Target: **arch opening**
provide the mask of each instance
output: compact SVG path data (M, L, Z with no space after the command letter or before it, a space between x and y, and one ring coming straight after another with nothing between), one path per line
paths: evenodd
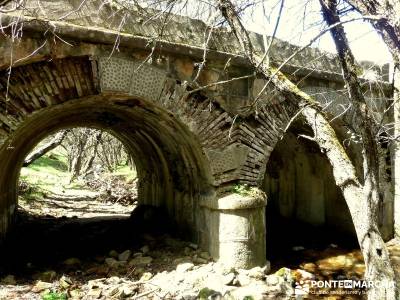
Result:
M19 179L18 214L30 214L35 216L68 217L78 217L82 218L108 216L129 216L135 206L137 198L137 177L135 163L123 144L109 132L93 128L81 127L62 129L52 135L48 136L35 147L24 160Z
M285 266L310 272L321 279L331 279L338 275L354 276L362 278L364 269L362 255L358 252L359 248L352 219L346 203L339 188L335 184L331 165L316 143L302 136L312 136L312 130L297 122L291 126L282 139L278 142L269 159L263 183L263 190L267 193L268 201L266 212L266 227L267 257L275 269ZM349 266L342 266L338 258L342 258L348 256L351 262ZM360 267L355 271L354 265Z
M196 138L184 125L168 112L151 103L130 97L109 96L97 96L72 100L60 105L43 109L33 114L22 123L3 146L0 151L0 169L5 171L0 174L0 210L6 217L2 224L1 232L5 233L14 222L17 204L18 182L21 167L28 153L42 140L48 135L67 128L82 126L104 130L111 133L124 144L127 151L132 157L135 163L139 180L138 185L138 204L143 207L159 207L158 213L162 212L162 217L153 224L153 218L150 225L161 228L166 218L171 225L172 233L189 240L198 242L198 229L202 219L198 208L199 198L210 192L210 174L204 161L204 156ZM135 240L136 236L126 230L129 226L136 227L144 223L138 223L129 218L129 220L115 225L120 231L127 234L126 240ZM15 236L11 230L10 236Z

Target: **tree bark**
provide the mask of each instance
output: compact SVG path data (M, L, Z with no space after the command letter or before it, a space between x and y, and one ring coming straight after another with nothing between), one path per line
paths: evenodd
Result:
M33 163L33 162L52 150L59 146L63 141L65 137L69 131L67 130L62 130L56 134L52 140L35 151L29 154L27 158L25 160L22 167L26 167Z
M400 124L400 76L399 72L400 68L400 21L400 1L396 0L347 0L345 1L355 8L361 15L368 15L379 16L382 18L377 21L370 20L370 22L381 36L383 40L388 47L393 57L393 88L394 110L394 118L395 126L394 133L395 137L394 154L394 189L394 204L395 210L394 214L395 222L395 232L397 236L400 236L400 184L398 184L400 177Z
M357 133L361 135L362 140L364 168L364 195L361 199L360 206L365 208L365 211L361 211L364 216L353 217L361 250L365 259L366 269L365 279L376 282L385 283L376 288L371 289L368 294L368 299L396 299L395 278L394 271L391 265L388 251L378 229L378 209L381 200L379 196L380 189L379 172L379 160L378 147L375 130L375 124L370 114L370 111L363 94L361 88L357 75L357 71L354 57L350 49L349 44L342 24L331 28L330 31L336 46L337 51L343 72L343 77L347 87L354 114L354 126ZM341 22L337 9L337 0L320 0L321 7L324 19L328 26Z
M85 165L83 173L85 176L90 173L91 168L92 170L94 159L95 159L98 152L98 147L100 142L102 138L102 131L97 131L94 137L94 141L93 150Z
M386 249L376 224L376 212L371 206L378 198L376 191L378 184L374 179L368 180L365 185L362 185L356 175L355 168L338 139L334 130L329 123L320 105L308 95L301 91L281 73L265 66L259 57L254 55L250 38L239 18L233 5L230 0L218 0L218 7L230 26L250 62L265 79L272 83L276 89L282 93L288 101L292 101L298 105L306 122L312 129L314 134L313 138L320 148L326 155L332 166L335 182L342 192L350 211L356 231L360 246L368 251L362 251L367 267L367 278L381 279L385 281L394 279L394 277ZM375 291L370 292L369 299L395 299L395 295L392 290L387 292L383 298L374 298ZM365 154L370 162L370 166L374 166L377 154L375 150L371 155ZM367 173L378 171L366 168ZM373 255L372 262L369 255ZM377 272L382 272L381 276ZM370 139L365 141L369 143Z
M397 61L400 56L400 24L399 20L400 16L400 2L397 0L346 0L346 2L356 9L359 13L365 16L366 15L380 16L382 19L375 21L370 20L371 23L380 34L392 53L392 55L397 56Z
M76 144L77 148L73 158L72 163L70 183L78 177L81 173L82 169L82 165L86 148L87 142L88 144L90 130L86 129L82 131L84 132L79 137L79 139L77 145Z

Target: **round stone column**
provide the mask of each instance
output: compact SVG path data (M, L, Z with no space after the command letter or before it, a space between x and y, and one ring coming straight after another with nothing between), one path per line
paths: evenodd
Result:
M204 210L206 232L203 231L207 237L204 247L208 249L212 257L219 262L229 267L248 269L257 266L263 266L266 262L266 240L265 215L266 197L264 193L255 188L251 188L254 192L243 194L232 193L221 197L213 201L205 201L201 204Z

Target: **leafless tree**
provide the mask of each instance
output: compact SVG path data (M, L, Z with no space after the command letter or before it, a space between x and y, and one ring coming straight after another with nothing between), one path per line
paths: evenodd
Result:
M41 157L52 150L61 145L61 144L68 133L70 131L66 130L62 130L53 136L50 140L50 141L43 145L34 149L28 156L25 160L23 164L23 168L28 166Z
M355 126L355 130L361 137L363 149L364 171L364 177L361 181L357 176L354 165L347 155L323 111L322 107L301 91L282 74L278 72L274 72L262 63L262 59L254 54L253 47L247 31L244 27L232 2L228 0L219 0L218 4L222 14L226 19L233 32L240 43L245 54L258 73L263 76L288 98L296 101L301 109L301 113L307 124L312 128L314 136L310 138L316 142L328 158L333 168L334 176L337 186L341 189L351 214L356 231L358 240L366 263L367 270L365 275L367 280L378 281L382 283L379 287L371 288L368 295L369 299L397 299L395 285L394 272L389 257L387 249L379 231L377 223L377 209L379 201L379 155L377 149L377 142L373 131L374 125L360 87L355 69L354 59L348 46L339 18L330 18L325 1L321 1L325 19L330 27L331 32L335 39L339 56L341 60L345 82L349 91L350 100L358 117ZM336 13L336 2L329 1L331 12Z
M64 140L62 144L63 148L66 150L69 170L71 174L71 181L72 181L79 177L84 177L94 172L94 165L101 165L103 169L107 169L110 173L116 170L118 166L131 163L130 157L120 141L109 133L97 129L85 128L73 128Z

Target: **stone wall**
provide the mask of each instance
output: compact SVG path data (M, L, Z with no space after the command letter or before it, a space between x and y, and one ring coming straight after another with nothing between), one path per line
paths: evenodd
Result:
M317 226L328 226L349 234L355 234L351 217L345 201L340 190L335 184L331 167L327 159L320 152L317 145L303 138L299 138L293 131L289 131L277 145L272 154L267 166L265 179L263 188L268 196L268 209L272 210L284 217L297 220Z
M43 9L37 9L36 1L27 1L24 18L24 35L13 45L6 36L0 35L0 71L0 234L5 235L12 221L16 204L16 185L22 160L35 143L54 130L74 125L100 127L112 131L126 144L138 167L140 203L163 207L180 229L222 261L242 267L262 264L265 260L265 195L233 193L235 186L261 187L264 181L269 195L283 214L295 215L300 219L310 218L314 224L334 223L338 219L343 221L345 231L351 227L347 216L335 212L346 209L336 188L330 180L329 166L313 148L300 148L299 152L279 146L271 163L279 162L278 156L297 158L280 171L278 177L287 178L290 183L269 178L264 180L265 170L271 154L284 134L288 124L299 108L269 86L261 96L257 111L247 109L266 84L266 80L255 77L232 34L221 28L216 30L207 51L207 65L198 73L204 52L203 37L208 28L200 21L174 15L160 36L158 20L143 22L149 11L129 11L108 3L98 10L99 0L85 2L81 10L75 12L76 0L43 1ZM342 108L348 104L336 57L310 47L296 57L282 69L293 81L327 107L327 114L332 117L342 115L334 123L340 123L338 132L343 140L347 139L346 122L351 125L351 118ZM363 90L370 95L377 117L382 117L382 111L388 107L384 100L377 105L374 96L388 96L388 84L379 82L385 72L374 66L377 82L366 85ZM299 48L277 40L272 50L272 64L277 65ZM388 189L387 209L383 209L386 228L390 227L393 202ZM262 53L265 48L260 35L250 34L257 52ZM223 85L212 84L241 76L249 76ZM2 15L2 22L16 21L14 15ZM299 180L302 176L313 189L308 192ZM314 172L320 168L326 178L322 179ZM9 76L10 57L13 57L13 68ZM295 146L295 138L289 136L285 138ZM296 169L298 173L294 178L289 169ZM299 187L297 194L293 194L294 185ZM350 155L359 167L356 155ZM302 163L306 167L302 169L295 166Z

